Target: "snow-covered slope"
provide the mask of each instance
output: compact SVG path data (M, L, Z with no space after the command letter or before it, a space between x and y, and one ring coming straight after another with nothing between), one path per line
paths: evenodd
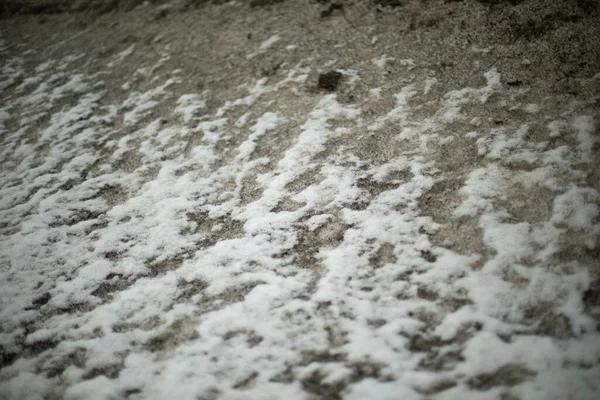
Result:
M145 6L129 14L109 14L81 27L80 16L50 16L43 26L33 17L1 21L7 28L0 42L0 351L0 399L568 399L597 399L600 394L600 316L598 139L600 74L583 73L571 78L572 92L562 92L537 70L546 54L522 54L527 44L464 47L459 34L440 57L435 43L426 51L416 41L434 39L439 31L423 22L416 32L392 33L403 10L384 8L386 20L376 23L377 11L349 6L297 31L288 27L319 15L319 10L286 3L246 10L243 3L204 5L197 11ZM484 5L444 5L455 13L486 12ZM45 34L68 19L65 33ZM337 71L334 83L322 84L327 71ZM191 15L204 24L199 30L189 24ZM350 22L368 11L364 24ZM29 36L15 33L26 22ZM407 10L420 10L421 2L412 2Z

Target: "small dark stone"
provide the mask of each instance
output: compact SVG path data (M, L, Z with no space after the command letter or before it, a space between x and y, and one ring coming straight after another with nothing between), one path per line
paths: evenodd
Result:
M341 81L343 74L337 71L330 71L326 73L320 74L318 82L318 87L325 90L330 91L335 91Z

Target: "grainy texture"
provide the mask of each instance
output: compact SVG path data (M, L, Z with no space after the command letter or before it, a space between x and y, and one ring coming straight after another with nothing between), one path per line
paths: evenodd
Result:
M218 0L139 1L135 0L45 1L3 0L0 9L0 399L545 399L600 399L600 43L600 8L595 0L222 1Z

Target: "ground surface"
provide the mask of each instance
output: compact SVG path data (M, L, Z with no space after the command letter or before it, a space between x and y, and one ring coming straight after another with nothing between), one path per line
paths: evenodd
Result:
M595 1L264 1L86 1L4 1L0 33L0 399L600 399L600 143L600 11Z

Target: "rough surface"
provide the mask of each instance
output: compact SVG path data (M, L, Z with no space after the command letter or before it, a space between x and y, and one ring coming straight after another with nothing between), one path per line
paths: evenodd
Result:
M597 1L576 0L234 1L3 1L0 12L0 399L600 399L600 130L600 12Z

